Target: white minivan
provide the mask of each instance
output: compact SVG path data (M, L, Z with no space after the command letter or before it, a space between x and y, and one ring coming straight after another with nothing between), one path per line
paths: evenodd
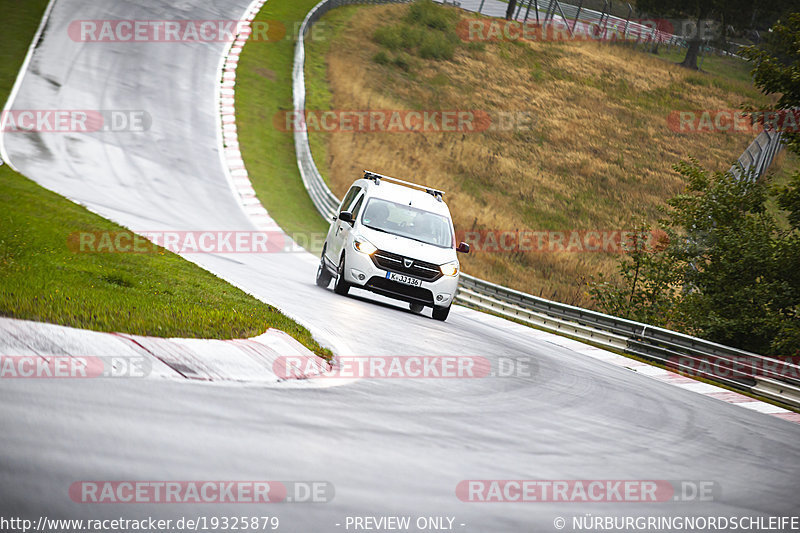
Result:
M334 278L334 292L345 296L352 286L410 303L412 312L420 312L425 307L432 307L432 317L438 320L446 320L457 289L460 270L456 252L469 253L469 245L462 242L456 247L455 234L449 209L442 199L445 192L364 170L364 177L354 182L339 207L339 214L334 216L325 241L316 277L317 286L327 287Z

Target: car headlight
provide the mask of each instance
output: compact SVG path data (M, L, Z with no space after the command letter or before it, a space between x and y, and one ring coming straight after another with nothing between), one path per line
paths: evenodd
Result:
M371 243L365 239L360 237L356 237L353 244L356 251L369 255L370 255L377 251L377 248Z
M440 265L440 270L444 275L453 277L457 274L459 269L459 265L458 261L453 261L445 264Z

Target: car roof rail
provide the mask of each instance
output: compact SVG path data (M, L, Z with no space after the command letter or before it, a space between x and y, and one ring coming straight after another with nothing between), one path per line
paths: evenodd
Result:
M374 181L378 186L381 180L385 180L390 182L399 184L405 186L422 190L433 196L439 201L443 201L444 191L406 181L367 170L364 170L364 178Z

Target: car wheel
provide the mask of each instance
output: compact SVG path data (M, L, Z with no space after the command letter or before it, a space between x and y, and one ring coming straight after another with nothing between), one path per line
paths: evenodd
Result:
M442 321L446 320L449 314L450 306L446 307L440 307L434 306L432 315L434 319Z
M324 248L323 250L318 268L316 275L316 284L320 287L327 288L330 283L332 276L325 265L324 254Z
M345 277L345 253L343 253L338 266L337 271L337 277L334 283L334 291L338 294L343 295L347 295L350 287L350 284L346 282Z
M410 311L416 314L420 313L423 309L425 307L421 304L415 303L411 303L410 306Z

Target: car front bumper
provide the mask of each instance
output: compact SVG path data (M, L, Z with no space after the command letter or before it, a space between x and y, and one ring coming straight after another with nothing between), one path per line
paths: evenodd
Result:
M347 251L345 281L356 287L365 289L389 297L405 301L429 306L448 307L454 299L458 284L458 276L441 276L433 281L421 280L421 287L416 287L387 279L387 273L393 271L377 267L371 256L357 251L352 247ZM407 273L396 271L400 274L407 275Z

